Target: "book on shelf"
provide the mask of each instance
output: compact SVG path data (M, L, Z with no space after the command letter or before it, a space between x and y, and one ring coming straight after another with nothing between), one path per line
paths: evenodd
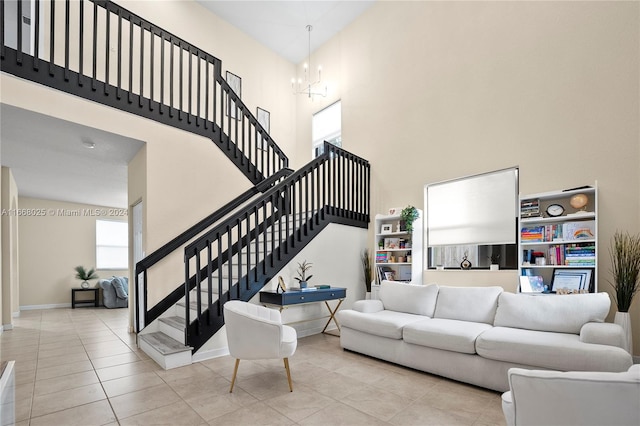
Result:
M315 285L314 287L318 289L328 289L332 287L329 285Z
M297 287L291 287L290 286L289 291L300 291L304 292L311 291L315 291L319 289L315 287L307 287L303 288Z
M377 275L378 283L380 283L385 280L387 280L386 275L386 274L394 272L392 271L394 270L389 267L385 266L378 266L377 269Z

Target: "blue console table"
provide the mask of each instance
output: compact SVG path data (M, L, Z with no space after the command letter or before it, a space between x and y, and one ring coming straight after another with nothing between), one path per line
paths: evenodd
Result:
M264 305L269 305L278 307L280 311L288 307L310 303L319 303L324 302L330 314L329 318L322 331L323 334L332 320L340 332L340 327L335 317L335 314L346 297L346 288L334 287L329 288L304 291L299 290L295 291L287 291L282 293L275 290L260 291L260 302ZM337 305L332 309L328 302L332 300L338 300Z

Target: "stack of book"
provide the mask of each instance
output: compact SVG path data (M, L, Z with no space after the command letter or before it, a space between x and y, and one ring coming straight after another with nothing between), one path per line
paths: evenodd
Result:
M530 242L540 242L544 241L544 233L545 231L544 226L536 226L534 227L525 227L521 229L521 240L523 243Z
M376 251L376 263L386 263L388 262L389 254L388 252L382 251L383 252L378 251L377 253Z
M539 199L531 199L527 200L521 200L521 218L525 218L540 217L540 206Z
M595 266L596 257L595 246L594 244L586 243L581 244L569 244L565 246L564 255L564 264L567 266Z

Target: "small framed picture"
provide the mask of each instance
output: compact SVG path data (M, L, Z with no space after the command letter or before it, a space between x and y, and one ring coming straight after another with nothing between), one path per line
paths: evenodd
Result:
M268 135L270 132L270 112L259 107L257 107L256 118L258 122L266 132ZM263 150L267 150L266 142L263 135L258 144L258 148Z
M381 227L381 234L389 234L393 232L392 228L393 228L392 224L382 224Z
M238 76L228 71L226 73L226 80L228 84L238 97L241 98L241 78ZM237 109L236 104L228 95L227 97L227 115L234 119L240 119L240 114Z

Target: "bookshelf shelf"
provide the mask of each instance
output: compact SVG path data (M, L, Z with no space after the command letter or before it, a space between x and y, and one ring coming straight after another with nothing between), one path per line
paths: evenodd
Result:
M591 292L598 292L597 272L598 264L597 256L598 244L597 181L594 185L571 190L563 190L520 196L519 265L519 276L541 276L545 286L552 290L554 270L558 269L591 271L591 283L585 284ZM558 204L562 213L557 216L550 216L548 208ZM584 206L576 207L576 201L581 201Z
M376 294L382 277L384 280L384 271L393 274L395 280L418 284L422 284L422 264L423 260L422 245L423 226L422 221L422 211L418 210L420 217L414 222L412 232L399 231L400 216L379 214L375 216L374 281L372 288L372 298L377 298ZM383 226L387 229L391 228L392 232L382 232ZM395 261L389 261L392 256Z

